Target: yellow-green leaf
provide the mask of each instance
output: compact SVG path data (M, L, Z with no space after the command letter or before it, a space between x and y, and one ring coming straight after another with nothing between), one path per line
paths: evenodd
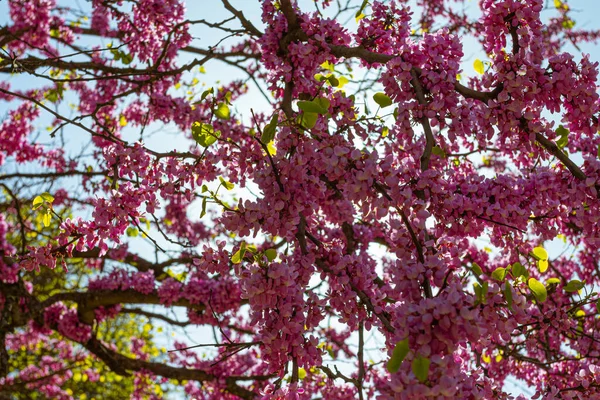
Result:
M547 259L542 259L544 260L538 260L537 263L538 268L540 272L540 273L544 273L548 269L549 263Z
M547 300L547 291L544 285L540 282L534 278L530 278L528 281L528 286L530 290L537 300L537 301L541 303Z
M128 122L125 116L123 115L120 116L119 125L122 127L126 126L128 123Z
M516 278L522 276L527 276L528 274L526 268L519 262L515 262L512 266L512 275Z
M233 264L240 264L245 254L245 250L246 250L244 241L242 243L239 250L232 256L231 260Z
M304 112L301 117L300 122L300 123L304 128L309 129L313 129L316 124L318 118L318 114L317 113L309 112Z
M270 141L267 145L267 151L269 155L276 155L277 150L275 146L273 141Z
M219 177L219 179L222 185L228 190L230 190L234 188L235 186L234 184L228 181L221 177Z
M497 268L492 272L492 273L491 277L496 280L501 282L504 281L506 274L506 269L501 267Z
M272 261L276 259L277 255L277 251L275 249L271 248L266 250L265 251L264 253L268 260L272 262Z
M51 220L51 214L48 212L49 213L45 213L42 220L45 227L46 227L50 226Z
M221 134L220 130L215 132L213 126L199 122L194 122L192 126L192 136L197 143L204 147L208 147L217 141Z
M552 285L560 283L560 279L555 277L553 277L546 280L546 286Z
M299 369L298 367L298 378L302 380L306 378L307 374L306 370L304 368L300 367Z
M230 118L230 111L228 106L224 103L220 103L214 113L217 118L224 120L229 120Z
M382 108L384 108L393 104L391 98L384 93L382 92L378 92L373 95L373 100Z
M474 274L478 277L483 274L483 272L481 268L477 263L473 262L471 268Z
M539 246L537 247L535 247L532 251L532 255L538 260L547 260L548 258L548 254L546 250L543 247Z
M50 194L47 192L45 192L40 195L44 201L48 203L52 203L54 201L54 197Z
M484 66L483 62L479 59L476 59L474 62L474 68L477 73L482 74L484 73Z
M33 208L36 209L43 204L44 201L42 197L40 196L36 196L33 201Z
M335 65L332 63L328 61L326 61L321 64L321 67L330 71L333 72L334 70Z

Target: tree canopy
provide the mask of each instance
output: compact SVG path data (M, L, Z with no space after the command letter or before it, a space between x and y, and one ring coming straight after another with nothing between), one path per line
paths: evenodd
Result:
M511 378L544 399L600 399L600 223L600 103L597 84L599 65L579 49L598 40L600 31L579 27L568 0L426 0L406 1L344 0L188 1L201 17L191 17L183 0L93 0L81 3L56 0L7 0L8 15L0 26L0 103L4 114L0 129L0 398L12 399L370 399L511 399Z

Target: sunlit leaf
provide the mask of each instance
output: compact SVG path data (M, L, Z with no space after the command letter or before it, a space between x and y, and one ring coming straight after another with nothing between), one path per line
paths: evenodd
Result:
M496 280L501 282L504 281L506 274L506 269L501 267L497 268L492 272L491 277Z
M36 209L40 207L43 203L44 201L42 197L40 196L36 196L33 201L33 208Z
M232 263L235 264L239 264L243 260L245 253L246 249L245 242L242 242L242 243L239 250L235 253L233 255L231 259Z
M479 59L476 59L474 62L474 68L477 73L482 74L484 73L484 66L483 62Z
M542 247L538 246L539 247L535 247L532 251L532 255L538 260L547 260L548 258L548 254L546 250Z
M277 150L275 146L273 141L271 141L266 145L268 154L272 156L275 155L276 155Z
M219 179L222 185L228 190L232 190L235 186L234 184L228 181L221 177L219 177Z
M50 212L48 212L43 215L43 219L42 220L45 227L46 227L50 226L51 220L51 216Z
M537 262L538 270L542 273L546 272L548 268L549 264L548 260L546 259L542 259L544 260L538 260Z
M298 367L298 378L302 380L306 378L307 374L306 370L304 368L300 367L299 369Z
M192 126L192 136L197 143L204 147L207 147L215 143L221 135L221 131L214 131L214 129L211 125L198 122L194 122Z
M530 278L528 281L528 286L530 290L537 300L537 301L541 303L547 300L547 291L545 286L540 282L534 278Z
M217 118L224 120L229 120L230 118L230 110L226 103L220 103L214 113Z

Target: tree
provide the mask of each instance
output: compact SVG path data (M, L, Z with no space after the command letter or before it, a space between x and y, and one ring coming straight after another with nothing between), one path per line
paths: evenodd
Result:
M10 20L1 27L0 96L7 113L0 127L0 397L12 399L148 399L184 396L197 399L510 398L507 378L517 378L548 400L600 397L600 333L597 288L600 283L600 160L598 65L576 49L599 38L599 31L578 29L567 1L480 0L478 5L464 1L420 0L411 8L403 1L262 1L262 24L229 0L215 2L229 17L190 19L181 0L94 0L80 8L50 0L8 0ZM236 68L244 77L209 87L199 84L205 70L221 65ZM189 341L167 342L168 331L204 327ZM205 28L212 42L193 37L195 28ZM469 59L476 43L480 45L472 72ZM552 250L561 240L569 245L567 253Z

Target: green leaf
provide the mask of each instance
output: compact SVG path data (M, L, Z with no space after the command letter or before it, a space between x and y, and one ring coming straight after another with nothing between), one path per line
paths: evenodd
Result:
M125 65L129 65L133 61L133 57L131 54L127 54L123 53L121 57L121 62Z
M133 227L128 227L126 231L127 236L130 237L136 237L139 235L139 231L137 228Z
M568 138L569 130L565 128L564 127L563 125L559 125L555 132L559 137L559 138L556 142L557 146L561 149L563 149L568 143Z
M600 299L596 301L596 310L599 315L600 313Z
M54 197L50 194L47 192L45 192L40 195L45 202L52 203L54 201Z
M570 281L569 281L565 287L564 285L564 290L567 292L577 292L583 288L585 283L585 282L580 281L575 279Z
M382 92L378 92L373 95L373 100L382 108L384 108L393 104L393 103L389 96Z
M539 246L537 247L535 247L532 251L532 255L538 260L547 260L548 258L548 254L546 250L543 247Z
M264 254L270 262L271 262L276 259L277 255L277 251L275 249L271 248L266 250L265 250Z
M426 358L419 355L413 359L412 364L412 370L414 374L421 383L424 383L427 379L429 371L430 365L430 359Z
M207 147L215 143L221 135L220 131L215 132L213 126L199 122L194 122L192 126L192 136L197 143L204 147Z
M512 275L516 278L522 276L527 276L528 272L526 268L519 262L515 262L512 266Z
M363 12L368 4L368 0L363 0L363 1L358 11L356 12L355 17L357 19L359 19L360 15L364 13Z
M597 156L600 160L600 143L598 146L597 152Z
M318 114L316 113L308 112L304 112L301 117L300 122L300 123L304 128L308 129L312 129L316 124L318 118Z
M242 242L242 243L239 250L232 256L231 260L233 264L238 264L242 261L245 254L246 249L245 242Z
M206 216L206 211L207 199L209 198L205 197L203 199L202 206L202 210L200 216L201 219L205 214Z
M228 190L232 190L235 186L234 184L228 181L221 177L219 177L219 179L222 185Z
M507 302L508 307L512 310L513 298L512 293L511 286L508 281L505 284L504 291L504 295Z
M499 267L492 272L491 277L496 280L501 282L504 281L504 280L506 276L506 269L501 267Z
M547 291L544 285L540 282L534 278L530 278L528 281L528 286L530 290L537 300L538 302L543 303L547 298Z
M479 59L476 59L474 62L474 68L477 73L482 74L484 73L484 66L483 62Z
M477 304L486 304L487 300L487 295L489 288L489 284L486 280L482 285L477 282L476 281L473 285L475 294L477 300Z
M267 144L272 141L273 141L275 136L277 124L278 122L278 113L275 113L272 117L270 122L264 127L263 132L261 136L261 141L263 144Z
M220 103L214 113L217 118L224 120L229 120L230 118L230 110L226 103Z
M211 87L203 92L201 96L201 101L205 100L208 95L214 93L214 88Z
M432 149L432 153L442 158L446 158L447 156L444 150L439 146L434 146Z
M57 103L60 97L59 93L56 90L52 89L45 93L44 97L49 101L53 103Z
M409 346L408 337L403 340L399 342L397 342L394 348L392 355L387 363L387 370L391 373L396 373L399 369L403 361L409 352Z
M478 277L482 275L483 273L482 269L481 268L477 263L473 262L471 268L474 274Z
M329 83L332 87L336 87L339 86L340 83L338 79L332 74L330 74L327 78L327 79Z
M298 108L306 113L315 113L320 114L322 115L327 114L328 110L313 100L314 101L298 101L297 106L298 104Z

